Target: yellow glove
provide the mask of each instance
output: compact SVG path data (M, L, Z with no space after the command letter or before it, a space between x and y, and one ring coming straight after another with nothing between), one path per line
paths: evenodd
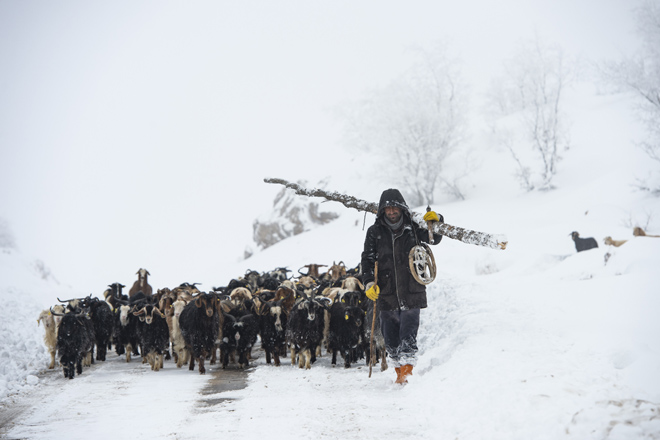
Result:
M377 300L380 292L378 285L377 285L372 282L367 285L367 287L366 292L365 290L366 295L370 300L375 301Z
M424 215L423 217L424 221L436 221L436 222L440 220L438 215L436 212L432 211L427 211Z

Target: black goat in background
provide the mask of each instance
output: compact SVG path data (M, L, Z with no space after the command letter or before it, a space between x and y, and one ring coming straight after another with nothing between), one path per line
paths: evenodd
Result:
M96 360L105 361L108 348L111 343L114 327L114 315L108 303L97 298L92 298L91 295L81 301L82 307L89 309L89 314L93 324L95 336L96 350Z
M593 237L585 238L580 238L578 231L574 231L570 234L575 244L577 252L588 250L594 248L598 248L597 242Z

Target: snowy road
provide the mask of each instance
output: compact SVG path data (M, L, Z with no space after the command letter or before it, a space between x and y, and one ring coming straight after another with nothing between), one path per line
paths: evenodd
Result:
M60 368L46 372L41 386L19 399L16 405L22 411L14 420L5 426L8 432L2 433L8 438L40 438L44 439L85 438L92 434L111 432L115 435L136 438L162 438L174 435L185 426L191 413L204 406L204 399L199 393L214 375L202 376L195 372L177 370L171 360L162 371L152 372L147 364L141 364L138 359L130 363L112 353L106 362L98 362L73 380L65 379Z
M166 361L163 371L153 372L138 360L127 363L113 353L106 362L98 362L73 380L65 379L60 368L45 372L38 387L17 399L9 408L2 408L2 416L9 419L0 432L0 439L21 439L104 438L105 433L112 433L112 437L140 439L169 438L174 439L205 438L216 432L231 434L233 438L258 438L265 435L275 438L287 438L291 420L301 420L300 424L314 430L320 438L357 438L360 431L369 432L372 424L377 423L391 434L397 432L406 439L415 435L413 426L391 426L393 418L402 415L403 407L390 392L400 387L392 385L391 371L382 373L376 368L369 380L367 367L362 364L348 370L330 365L330 356L325 355L309 370L301 370L286 363L278 368L266 365L262 350L255 350L254 366L245 372L233 369L223 370L217 366L207 367L207 375L176 368L172 361ZM354 401L359 394L375 392L381 407ZM240 389L249 381L255 389ZM416 411L407 404L406 412Z

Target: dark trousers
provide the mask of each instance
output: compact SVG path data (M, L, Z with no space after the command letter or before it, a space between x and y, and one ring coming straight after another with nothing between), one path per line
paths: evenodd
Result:
M409 309L411 310L391 311L380 311L381 329L384 339L387 352L396 367L407 364L415 365L418 350L417 343L417 336L420 319L420 309Z

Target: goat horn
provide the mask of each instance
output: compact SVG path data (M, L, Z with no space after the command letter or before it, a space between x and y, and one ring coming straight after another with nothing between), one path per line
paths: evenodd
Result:
M76 299L76 298L66 300L62 300L57 297L57 300L62 303L67 303L72 301Z
M233 315L226 313L223 311L223 316L224 314L225 318L228 318L232 320L232 322L236 322L236 317L233 316Z
M64 314L57 313L53 311L52 307L50 307L50 313L55 316L64 316Z

